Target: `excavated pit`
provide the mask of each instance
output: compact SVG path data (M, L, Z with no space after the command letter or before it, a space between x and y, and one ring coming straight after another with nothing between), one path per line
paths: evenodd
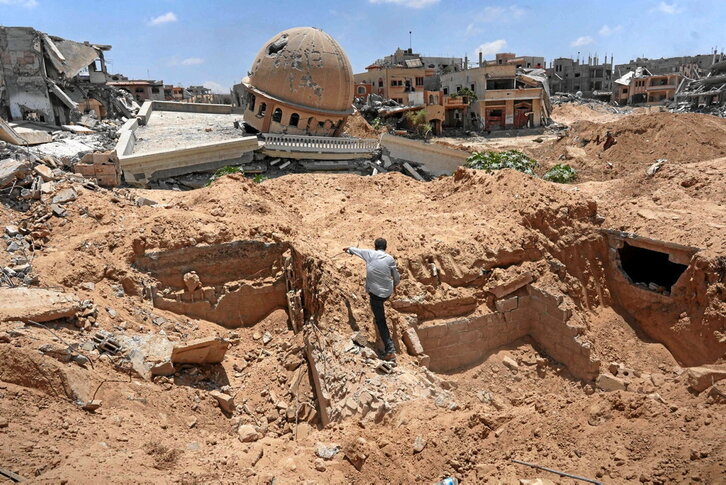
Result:
M296 293L289 273L286 269L286 261L291 260L291 249L287 243L267 243L256 241L236 241L224 244L190 247L145 254L137 257L134 262L136 268L152 276L157 281L152 290L152 297L155 307L191 317L214 322L228 328L250 327L280 308L289 311L288 292Z

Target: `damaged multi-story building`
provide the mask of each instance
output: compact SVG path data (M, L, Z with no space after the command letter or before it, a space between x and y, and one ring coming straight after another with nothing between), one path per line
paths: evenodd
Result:
M726 116L726 56L722 53L710 67L708 73L701 78L692 80L680 91L676 94L676 100L692 109L706 111L720 112L721 116Z
M583 97L599 99L605 101L609 101L612 93L613 58L606 55L602 63L597 55L589 56L587 62L563 57L554 59L547 71L549 81L550 93L566 93L575 94L579 92Z
M442 91L446 113L445 126L487 130L533 127L539 127L547 122L551 110L549 98L549 88L544 68L525 68L520 60L527 58L508 53L497 54L494 61L485 62L480 55L479 66L461 71L442 75L441 80ZM541 59L539 66L544 64L544 58L530 57L530 65Z
M353 111L352 107L354 82L350 61L340 45L329 35L321 30L310 27L299 27L286 30L273 37L262 47L252 64L249 75L233 88L233 102L244 108L244 119L246 124L259 132L297 135L338 136L342 131L346 119Z
M71 123L85 112L94 112L97 118L119 115L130 117L138 110L138 106L127 93L107 85L109 78L106 68L104 55L112 46L72 41L43 33L28 27L0 27L0 116L10 120L31 120L56 125Z
M708 54L702 54L690 56L681 56L665 58L652 59L641 57L631 60L627 63L615 65L614 70L616 77L621 77L631 71L636 71L637 68L643 68L653 75L673 73L679 72L690 78L699 77L707 72L711 65L715 63L719 55L714 51Z
M677 92L682 86L684 78L683 73L677 72L654 75L645 68L639 67L634 71L630 71L614 81L613 88L612 101L620 105L639 105L644 104L651 105L673 101Z

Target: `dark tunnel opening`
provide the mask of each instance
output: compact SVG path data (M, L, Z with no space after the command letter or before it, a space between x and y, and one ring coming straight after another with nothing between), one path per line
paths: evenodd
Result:
M666 253L637 247L624 242L623 247L618 250L620 260L622 269L634 284L642 284L648 286L652 284L662 287L670 291L671 288L677 281L687 268L687 265L670 262L668 253Z

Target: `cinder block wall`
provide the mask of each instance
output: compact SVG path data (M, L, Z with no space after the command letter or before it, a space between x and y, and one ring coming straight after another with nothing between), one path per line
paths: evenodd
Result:
M561 308L562 298L548 293L532 285L528 285L526 295L503 298L496 302L500 311L477 317L452 320L444 324L417 328L418 335L425 352L430 356L430 370L437 372L447 372L477 363L488 353L525 336L529 335L546 354L565 365L575 377L586 380L593 380L599 372L599 361L592 358L591 345L578 337L581 330L567 323L571 312Z

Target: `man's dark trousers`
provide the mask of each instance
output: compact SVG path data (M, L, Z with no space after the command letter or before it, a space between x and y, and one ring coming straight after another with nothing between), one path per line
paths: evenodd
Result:
M379 334L384 345L384 354L390 354L395 352L395 347L386 322L384 304L389 298L382 298L372 293L369 293L371 307Z

